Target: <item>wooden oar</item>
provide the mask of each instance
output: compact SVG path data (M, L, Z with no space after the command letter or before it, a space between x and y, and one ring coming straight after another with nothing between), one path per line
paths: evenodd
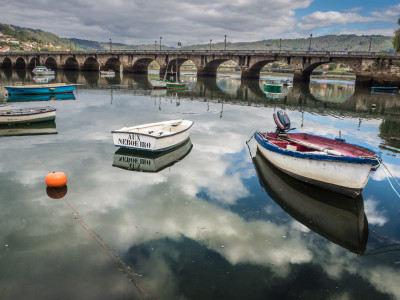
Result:
M319 146L311 143L296 139L289 137L282 138L288 141L302 145L308 148L317 150L331 155L340 156L348 156L344 154L335 150L322 147Z

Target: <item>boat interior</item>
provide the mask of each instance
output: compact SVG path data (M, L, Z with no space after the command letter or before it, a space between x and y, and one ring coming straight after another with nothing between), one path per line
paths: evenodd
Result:
M127 131L135 133L145 134L155 136L168 135L179 132L183 130L187 127L183 120L177 120L177 121L166 123L158 123L148 124L148 126L139 126L127 128L123 128L119 130L121 131Z
M261 137L277 147L292 151L316 154L327 154L336 156L359 157L376 157L375 153L369 150L356 145L346 143L340 139L329 139L304 133L295 133L291 134L285 133L260 133Z

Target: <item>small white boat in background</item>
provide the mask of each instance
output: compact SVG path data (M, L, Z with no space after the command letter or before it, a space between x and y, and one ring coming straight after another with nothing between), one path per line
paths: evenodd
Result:
M191 128L194 122L189 120L175 120L139 125L131 127L125 127L112 131L114 144L114 146L132 149L148 151L164 151L175 147L184 142L188 139Z
M31 123L38 122L51 121L55 120L56 110L55 108L48 106L46 107L30 108L14 109L10 109L0 110L0 124L12 124Z
M111 70L102 70L101 72L100 70L100 75L103 77L114 77L115 75L115 71Z
M32 71L33 74L37 76L45 76L54 75L55 73L56 72L52 70L47 68L46 66L36 66Z

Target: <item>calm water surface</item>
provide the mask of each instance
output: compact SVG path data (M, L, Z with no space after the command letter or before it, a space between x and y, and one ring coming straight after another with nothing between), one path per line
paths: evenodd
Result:
M391 187L381 167L373 173L361 196L351 199L306 185L282 174L271 166L257 153L255 141L246 142L256 130L274 130L273 112L284 108L297 130L332 137L340 135L347 140L380 152L384 162L396 179L400 179L400 95L371 94L369 90L358 90L351 82L314 80L309 86L296 86L285 90L282 95L266 95L262 89L262 81L242 81L234 76L203 80L192 76L181 77L190 82L189 90L170 94L164 90L152 91L148 76L125 75L107 79L92 73L58 72L54 81L79 83L72 97L34 98L7 98L0 92L1 109L50 105L57 109L56 121L33 126L0 127L0 299L367 299L400 299L400 200ZM119 127L186 117L195 122L188 142L180 148L159 157L141 157L132 152L120 151L113 145L111 131ZM62 171L68 175L67 189L56 191L46 190L45 175L53 171ZM28 71L0 71L0 87L18 82L34 83Z

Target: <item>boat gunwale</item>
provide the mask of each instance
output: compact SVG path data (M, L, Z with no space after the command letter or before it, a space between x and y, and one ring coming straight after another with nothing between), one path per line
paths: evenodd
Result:
M376 156L375 158L369 157L360 157L340 156L336 156L325 154L318 154L306 153L284 149L270 142L266 139L261 136L261 132L257 131L254 136L258 144L268 150L285 156L289 156L297 158L306 159L331 161L335 161L349 163L370 164L375 165L379 164L378 160L381 161L381 157L374 151L365 147L360 146L355 144L350 144L367 150L373 152ZM314 136L326 139L327 138L316 135L312 135ZM271 133L270 131L265 133Z
M0 111L0 120L1 118L2 117L15 117L31 115L40 114L51 112L55 112L56 110L57 109L49 106L43 108L37 107L39 108L32 108L16 109L6 110ZM6 114L2 112L4 111L10 111L13 113L11 114ZM20 111L23 113L18 113L18 111Z

